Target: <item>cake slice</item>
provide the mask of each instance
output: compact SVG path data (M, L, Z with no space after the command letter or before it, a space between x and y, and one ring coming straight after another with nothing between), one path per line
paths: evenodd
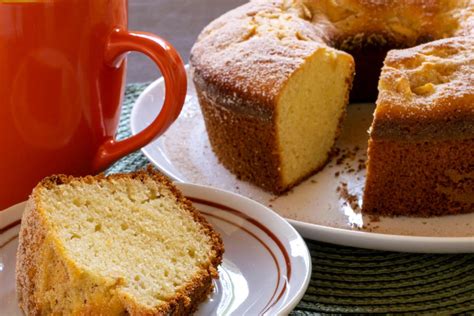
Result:
M246 5L229 13L212 23L202 32L191 53L191 60L193 79L212 148L221 163L239 178L250 182L268 191L282 193L324 167L337 138L345 113L354 72L354 60L349 54L330 47L323 42L318 31L306 20L297 16L305 13L297 6L284 13L274 3L261 1L255 4L259 9ZM222 28L222 24L234 26Z
M366 185L363 202L363 212L370 214L392 216L396 215L417 216L423 217L474 212L474 37L442 39L409 49L390 51L385 61L379 84L379 95L370 134Z
M167 179L157 172L150 170L129 174L117 174L106 177L102 175L77 178L60 175L47 178L40 182L32 192L22 219L17 260L17 288L19 303L26 315L160 315L164 314L187 315L193 312L212 290L212 279L218 277L217 267L222 261L223 245L220 237L199 213Z

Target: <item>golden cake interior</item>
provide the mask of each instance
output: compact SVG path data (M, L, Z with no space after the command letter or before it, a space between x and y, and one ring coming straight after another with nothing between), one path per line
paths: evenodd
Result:
M304 61L302 66L293 73L282 90L276 107L277 119L277 131L281 161L281 172L283 186L287 186L300 180L301 175L305 175L322 167L329 157L329 153L334 143L344 113L353 72L353 60L350 55L327 47L321 47Z
M60 243L59 252L72 263L77 271L85 271L79 277L81 286L86 287L93 284L93 291L99 300L108 305L109 311L122 308L117 296L132 299L142 305L150 308L158 306L172 297L181 286L192 279L201 267L207 267L212 253L210 238L203 232L201 227L184 207L176 203L176 198L169 189L152 180L138 181L127 179L114 179L106 181L99 181L86 184L74 181L47 189L41 189L41 197L38 207L47 217L47 225L51 227ZM65 312L77 298L68 295L81 295L54 280L62 276L54 275L42 275L39 281L38 287L44 290L46 300L49 292L56 294L50 300L56 299L59 291L64 297L64 301L50 301L50 312Z

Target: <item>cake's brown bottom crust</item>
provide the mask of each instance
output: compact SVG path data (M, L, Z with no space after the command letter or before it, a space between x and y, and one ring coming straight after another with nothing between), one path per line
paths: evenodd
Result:
M219 160L223 165L240 179L251 182L269 191L276 193L282 192L286 189L282 184L281 177L279 173L279 159L274 127L274 123L272 120L264 121L249 115L232 111L217 104L212 104L201 92L196 84L196 88L207 131L211 146ZM259 173L254 171L259 169Z
M402 142L390 140L369 140L369 161L364 198L363 213L386 216L396 216L400 215L424 217L456 214L474 212L474 139L432 142Z

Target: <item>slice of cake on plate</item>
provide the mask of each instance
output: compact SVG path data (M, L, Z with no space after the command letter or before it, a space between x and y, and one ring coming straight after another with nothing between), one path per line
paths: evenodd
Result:
M47 178L37 185L30 197L22 221L17 259L17 292L20 306L27 315L65 314L98 315L160 315L165 314L186 315L194 311L212 290L212 279L218 277L217 267L221 262L224 249L221 238L200 214L165 177L155 171L149 170L130 174L77 178L60 175Z

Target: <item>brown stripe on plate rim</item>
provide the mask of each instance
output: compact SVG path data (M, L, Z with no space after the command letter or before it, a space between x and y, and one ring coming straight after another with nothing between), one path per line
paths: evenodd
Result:
M5 226L0 228L0 234L2 234L11 229L21 224L21 219L19 219ZM12 241L18 237L18 234L15 235L11 237L11 238L2 244L0 245L0 249L2 248Z
M188 199L194 202L201 204L206 205L217 208L222 210L227 211L240 217L254 225L266 233L276 244L280 250L285 259L287 270L287 281L278 296L276 300L269 307L265 306L264 313L270 308L276 304L281 298L286 290L286 284L290 281L291 277L291 262L288 254L283 244L274 233L265 226L258 221L250 217L241 211L238 210L225 205L199 198L187 196Z
M213 217L223 221L234 226L235 226L249 234L264 246L270 254L271 255L277 269L277 280L275 288L273 293L270 299L267 303L263 308L262 310L263 310L262 314L267 310L268 306L273 300L280 284L281 276L280 278L281 269L278 260L277 260L275 255L267 244L257 236L253 233L244 227L238 224L233 222L226 218L213 214L204 211L200 211L201 213L211 217ZM286 283L284 283L283 288L283 292L286 288Z
M13 236L12 237L2 244L0 245L0 249L1 249L11 242L17 238L18 238L19 235L17 234Z
M2 234L11 229L15 227L20 224L21 224L21 219L19 219L1 228L0 229L0 234Z

